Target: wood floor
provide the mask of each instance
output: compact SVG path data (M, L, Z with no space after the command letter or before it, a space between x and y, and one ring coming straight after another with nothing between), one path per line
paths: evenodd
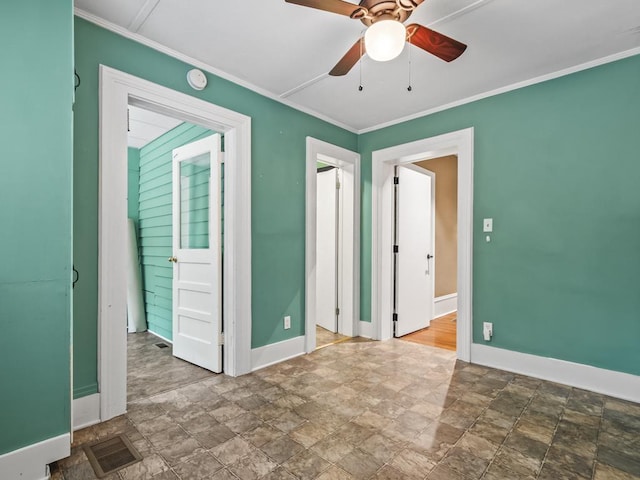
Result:
M454 312L432 320L429 327L401 337L400 339L424 345L432 346L454 351L456 350L456 326L457 312Z

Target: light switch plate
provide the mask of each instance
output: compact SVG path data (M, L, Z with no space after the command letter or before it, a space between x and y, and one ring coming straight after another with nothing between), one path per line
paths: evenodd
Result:
M483 221L483 232L492 232L493 230L493 219L491 218L485 218Z
M487 341L491 341L491 338L493 334L493 324L490 322L484 322L483 325L483 332L484 340Z

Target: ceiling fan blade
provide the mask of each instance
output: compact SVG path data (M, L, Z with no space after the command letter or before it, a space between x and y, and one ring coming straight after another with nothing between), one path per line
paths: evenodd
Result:
M351 17L354 18L359 18L367 13L367 9L358 5L340 0L285 0L285 2L317 9Z
M364 43L362 38L359 38L354 44L333 68L328 74L332 76L342 76L348 73L351 69L359 60L364 53L366 53Z
M418 24L411 24L407 26L407 41L412 44L432 54L445 61L450 62L460 56L466 49L466 45L442 34Z

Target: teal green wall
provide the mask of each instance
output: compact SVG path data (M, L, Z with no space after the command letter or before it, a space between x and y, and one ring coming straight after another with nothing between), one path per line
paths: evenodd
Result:
M200 93L188 87L185 77L191 66L84 21L76 18L76 66L83 83L76 93L74 159L74 195L81 200L74 204L74 262L81 272L83 286L78 285L74 293L74 335L76 342L74 353L74 379L77 395L96 391L97 313L97 256L98 168L98 65L103 64L252 117L252 240L252 346L257 347L301 335L304 331L304 296L305 174L306 135L353 150L357 148L356 135L255 93L223 79L208 74L209 86ZM292 315L292 329L284 331L282 319L286 315Z
M184 80L186 64L76 18L76 65L83 82L77 93L74 153L74 195L83 201L74 203L74 260L84 278L75 290L74 377L77 395L95 392L96 371L98 120L98 64L104 64L252 117L252 344L254 348L304 334L304 199L305 137L309 135L362 153L362 169L361 319L370 320L371 151L468 127L475 127L474 218L474 341L481 342L480 326L483 321L494 322L494 346L638 374L640 370L640 355L633 341L640 337L640 322L636 321L640 298L634 286L640 266L640 196L636 194L640 173L638 127L640 120L640 58L635 57L476 102L416 120L358 136L287 107L210 74L208 87L200 93L190 89ZM491 244L478 232L482 217L493 216L496 227ZM292 329L282 330L282 316L292 315Z
M3 70L0 79L3 159L0 180L0 210L2 265L0 269L0 413L0 455L70 431L70 366L72 205L72 134L73 58L72 1L4 0L0 6L0 64Z
M128 212L128 218L133 219L136 225L138 225L139 213L139 188L140 166L140 150L136 148L130 147L128 149L128 194L127 198Z
M473 317L474 342L482 344L482 321L494 322L493 346L640 375L640 60L637 56L476 102L360 136L359 149L362 155L363 195L361 277L361 310L363 319L370 320L371 284L371 151L470 127L475 128L474 179ZM481 227L484 216L495 219L491 243L485 243Z
M200 126L183 123L140 149L140 190L139 203L140 217L139 232L142 261L143 282L146 316L149 330L172 341L172 289L173 267L166 259L173 255L172 242L172 150L181 146L213 134L210 130Z

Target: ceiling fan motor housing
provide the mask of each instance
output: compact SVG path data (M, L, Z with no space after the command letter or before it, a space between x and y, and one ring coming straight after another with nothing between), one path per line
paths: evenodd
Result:
M409 17L418 4L413 0L362 0L359 5L368 12L363 16L352 16L352 18L359 18L364 25L369 26L378 21L384 19L391 19L403 22Z

